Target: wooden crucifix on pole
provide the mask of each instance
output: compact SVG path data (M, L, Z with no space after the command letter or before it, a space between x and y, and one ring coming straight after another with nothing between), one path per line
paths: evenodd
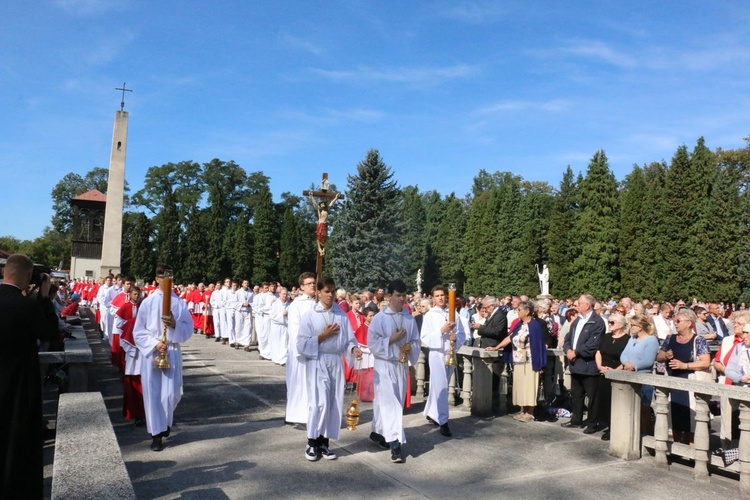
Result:
M316 280L320 279L322 275L322 271L325 255L325 247L328 236L328 227L327 218L331 208L337 200L345 198L342 194L330 191L330 186L327 173L323 173L321 183L318 189L311 191L307 190L303 191L303 196L309 196L312 203L316 208L318 215L318 221L316 229L317 252L316 267Z

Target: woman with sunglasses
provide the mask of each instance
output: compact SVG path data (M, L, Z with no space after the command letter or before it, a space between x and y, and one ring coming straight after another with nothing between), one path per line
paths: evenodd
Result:
M606 429L602 436L602 440L609 440L609 428L611 417L611 381L605 378L606 372L620 367L620 356L627 344L629 339L627 324L625 317L617 313L612 313L608 319L609 330L603 337L599 349L595 355L596 363L601 375L598 380L598 396L597 400L598 409L596 413L599 417L599 423L594 427L588 426L583 433L590 434L600 429Z
M695 324L697 319L694 313L688 309L682 309L675 316L673 322L678 333L667 336L657 355L657 361L667 364L667 375L685 378L696 378L696 372L704 372L710 365L710 352L706 339L695 334ZM671 404L672 426L675 441L688 444L693 443L694 413L691 409L695 406L694 399L688 391L682 391L672 390L671 395Z

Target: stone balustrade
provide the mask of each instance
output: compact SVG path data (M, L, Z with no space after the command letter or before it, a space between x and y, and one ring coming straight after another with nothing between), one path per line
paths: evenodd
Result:
M64 364L67 366L68 378L68 392L86 392L88 389L88 374L89 368L93 360L93 355L87 339L83 326L69 326L70 329L75 339L66 339L64 345L64 351L56 351L42 352L38 353L40 365Z
M609 454L627 460L640 459L643 446L653 447L655 454L655 462L658 467L669 468L668 455L678 455L694 460L694 480L709 481L708 463L722 467L724 462L719 459L712 463L709 447L709 402L712 397L723 396L739 403L740 417L739 461L737 466L730 468L740 473L740 493L746 497L750 494L750 390L746 387L731 386L652 374L643 374L618 370L607 372L606 377L612 381L612 408ZM669 395L673 390L690 391L696 395L694 447L671 442L668 435ZM641 407L640 390L642 385L655 386L655 400L653 405L656 415L654 437L642 437L640 430L640 411Z
M75 393L61 394L58 407L52 482L52 499L77 499L81 498L104 499L136 499L135 493L129 476L101 393Z

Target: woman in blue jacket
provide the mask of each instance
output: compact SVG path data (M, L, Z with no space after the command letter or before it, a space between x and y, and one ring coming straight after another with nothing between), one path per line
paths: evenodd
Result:
M513 403L521 407L521 412L513 417L520 422L534 421L534 410L537 403L539 384L539 377L545 367L547 359L545 342L543 330L535 316L535 307L532 301L524 301L518 305L518 315L519 321L508 336L501 343L494 347L487 348L487 350L501 350L510 343L512 347L513 377L513 388L512 393Z

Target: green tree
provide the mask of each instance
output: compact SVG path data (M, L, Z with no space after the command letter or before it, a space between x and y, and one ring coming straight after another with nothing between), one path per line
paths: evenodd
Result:
M127 248L129 255L129 273L138 279L146 280L153 276L155 266L154 264L153 237L152 226L151 222L145 214L141 212L134 212L128 215L133 228L129 234L128 243L124 248Z
M649 242L645 237L649 222L646 216L649 208L647 204L645 178L641 167L634 165L633 170L626 176L621 193L621 215L617 233L620 255L621 289L623 296L638 296L654 297L653 293L645 293L650 285L647 269L654 263L645 259L649 258L648 246Z
M600 150L592 157L585 177L580 185L579 196L581 207L581 215L578 219L572 243L581 245L581 253L574 262L576 273L574 280L577 290L581 293L588 293L603 299L616 295L620 289L618 241L614 233L619 221L619 210L617 182L609 167L608 161L604 151Z
M440 222L445 218L445 205L441 196L437 191L432 190L424 193L421 195L425 213L425 221L423 233L424 243L424 256L423 289L427 291L431 290L434 286L443 283L440 281L439 246L438 234Z
M441 283L455 283L457 287L457 293L464 294L465 273L464 268L464 241L467 223L465 207L461 200L452 193L443 200L444 212L444 217L439 221L437 231L437 240L441 243L434 248L439 264L439 278Z
M241 212L239 217L232 223L230 232L232 236L230 240L232 244L229 249L229 255L232 271L232 275L236 278L241 280L246 279L251 280L253 269L253 227L250 221L250 216L251 210L248 207Z
M177 197L173 191L168 190L163 200L161 212L155 217L156 235L157 261L161 264L173 266L176 271L176 279L183 279L180 273L181 265L181 251L180 240L181 232L179 215L177 203Z
M531 296L535 296L541 292L536 270L537 266L541 270L542 266L549 263L549 252L547 235L550 229L550 221L549 217L554 203L553 188L546 183L531 183L523 182L521 185L523 190L516 214L516 223L521 227L518 242L514 247L511 257L518 262L517 268L520 275L519 291Z
M253 271L252 276L254 281L275 280L277 276L277 249L274 244L274 208L270 189L266 186L261 186L257 194L254 198L253 207L254 212L253 231L254 240L253 251Z
M365 159L357 165L357 175L348 176L346 200L337 218L332 234L336 251L333 257L334 277L340 286L352 290L371 289L384 286L391 280L400 276L402 255L398 235L398 223L402 212L400 191L393 177L392 169L384 164L378 151L373 149L368 152Z
M561 298L572 296L576 291L573 286L574 263L580 252L580 246L575 242L574 233L577 219L580 215L577 184L572 170L569 165L563 175L558 192L550 212L547 248L549 253L550 287L550 292L554 295Z
M294 215L294 211L291 207L287 207L284 213L281 224L279 268L279 275L281 282L287 285L295 283L300 273L299 239L300 233L297 226L297 221Z
M209 232L206 221L207 218L205 209L201 209L197 206L193 206L188 209L185 224L186 227L183 242L184 253L182 263L180 267L180 274L186 282L200 282L208 279L213 282L218 279L219 275L207 275L207 253L206 236Z
M407 284L413 283L419 269L423 269L425 264L425 236L426 214L421 195L416 186L407 186L401 189L402 205L403 206L401 228L401 245L404 257L402 274Z

